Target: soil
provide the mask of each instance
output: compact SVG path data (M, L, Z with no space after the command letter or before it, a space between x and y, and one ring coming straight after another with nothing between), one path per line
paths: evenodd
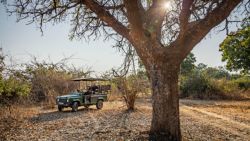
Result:
M150 99L143 98L136 100L136 111L127 111L125 104L121 101L105 102L103 109L97 110L95 106L92 106L87 109L83 107L77 112L71 112L70 108L66 109L62 112L58 112L56 108L47 110L43 109L39 107L35 107L36 111L29 114L21 120L15 120L11 118L2 118L0 122L0 140L14 140L31 141L35 140L44 141L59 141L63 140L74 141L83 140L90 141L115 140L113 141L134 140L148 140L148 132L150 128L152 109ZM191 100L180 100L180 106L181 128L183 140L188 140L207 141L211 140L246 141L250 140L250 101L213 101ZM27 107L25 111L31 108Z

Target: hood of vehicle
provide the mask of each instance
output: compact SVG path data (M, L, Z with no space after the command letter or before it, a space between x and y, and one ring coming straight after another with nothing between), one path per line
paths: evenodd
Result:
M77 93L69 93L71 94L60 96L56 97L58 98L73 98L81 96Z

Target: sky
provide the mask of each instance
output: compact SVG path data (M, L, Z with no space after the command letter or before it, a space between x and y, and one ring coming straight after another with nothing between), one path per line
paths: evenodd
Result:
M68 36L70 30L70 26L69 22L66 22L54 25L46 25L43 30L44 32L43 37L39 29L35 24L27 25L25 21L22 21L17 23L15 15L9 17L4 8L0 3L0 47L2 47L4 55L12 56L14 61L17 63L22 63L29 62L31 56L35 56L41 60L46 60L54 62L57 62L66 57L73 56L68 62L79 68L90 68L97 73L102 73L111 69L114 67L118 67L122 64L123 56L115 48L111 48L115 41L104 41L101 39L94 41L76 40L71 41ZM226 65L221 60L221 52L219 52L219 44L226 38L225 32L218 32L219 27L217 30L214 30L194 48L192 52L194 53L197 61L196 64L201 63L214 67Z

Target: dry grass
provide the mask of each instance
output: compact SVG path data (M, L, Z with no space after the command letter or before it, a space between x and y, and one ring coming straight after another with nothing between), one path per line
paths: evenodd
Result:
M13 105L11 106L1 107L0 110L0 140L7 140L6 136L12 132L17 132L14 130L19 129L19 128L25 121L27 119L38 114L39 112L38 108L36 107L32 107L28 106L28 107L21 105Z
M1 138L5 140L68 140L72 141L77 140L126 140L148 140L148 132L150 128L152 111L151 102L150 98L141 98L136 101L136 109L133 113L126 110L126 104L121 100L117 100L110 102L105 102L103 110L98 110L93 106L88 109L82 108L77 112L73 112L69 109L67 109L63 112L57 112L56 109L45 109L37 107L19 107L13 106L11 109L11 113L2 114L6 109L1 108L1 123L0 127L5 130L1 130ZM231 141L240 140L248 140L250 132L250 101L213 101L191 100L181 100L180 103L181 127L183 138L183 140L205 140L227 140Z

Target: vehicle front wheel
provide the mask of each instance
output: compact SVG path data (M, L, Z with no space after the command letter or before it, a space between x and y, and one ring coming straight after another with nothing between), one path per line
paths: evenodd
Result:
M103 101L102 100L98 100L96 104L96 108L98 109L102 109L103 107Z
M78 110L78 102L74 102L72 106L72 110L73 112L77 112Z
M63 109L63 107L62 106L58 106L58 110L60 113Z

